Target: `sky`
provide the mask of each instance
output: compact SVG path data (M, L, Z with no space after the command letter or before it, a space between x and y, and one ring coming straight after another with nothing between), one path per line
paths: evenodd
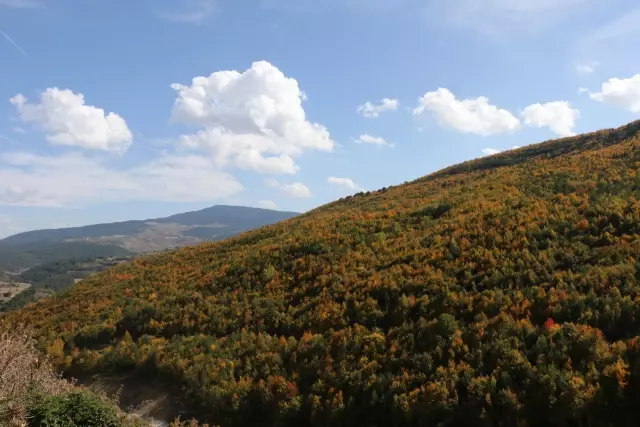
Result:
M258 0L0 0L0 237L32 229L55 228L134 219L155 218L223 203L303 212L349 194L401 184L459 162L542 141L625 124L640 118L640 5L630 0Z

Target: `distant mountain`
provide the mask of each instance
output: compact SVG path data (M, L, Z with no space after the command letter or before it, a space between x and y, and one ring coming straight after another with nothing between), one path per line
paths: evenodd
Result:
M31 231L10 236L0 241L0 269L12 269L27 268L41 262L49 262L75 258L80 255L85 257L94 253L99 257L114 256L157 251L209 241L220 240L254 228L278 222L299 215L294 212L284 212L255 208L219 205L197 211L183 213L162 218L101 224L69 228Z
M125 249L119 246L80 241L67 242L65 241L42 241L38 242L9 244L0 244L0 271L22 271L39 264L56 262L73 259L90 259L134 255L131 251Z

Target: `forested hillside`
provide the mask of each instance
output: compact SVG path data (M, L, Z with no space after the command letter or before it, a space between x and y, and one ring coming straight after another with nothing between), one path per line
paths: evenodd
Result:
M149 371L188 390L184 397L202 403L202 418L222 426L640 426L640 121L617 129L544 143L455 166L407 184L342 199L295 218L223 241L137 259L86 279L69 292L8 315L8 322L24 321L38 329L40 346L69 372Z

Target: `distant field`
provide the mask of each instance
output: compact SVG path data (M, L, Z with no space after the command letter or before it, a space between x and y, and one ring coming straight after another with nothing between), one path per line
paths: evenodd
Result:
M20 293L28 289L31 285L27 283L13 283L0 281L0 303L4 303L10 300Z

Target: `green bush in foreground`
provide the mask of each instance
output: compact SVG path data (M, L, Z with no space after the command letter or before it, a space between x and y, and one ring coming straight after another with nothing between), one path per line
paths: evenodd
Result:
M46 397L29 408L29 425L35 427L119 427L123 425L118 412L113 403L99 396L83 391L75 391L64 395Z
M77 427L142 427L148 425L142 420L119 411L116 402L105 396L100 396L78 388L55 373L48 361L34 348L34 342L26 332L6 332L11 329L19 331L24 329L20 326L11 328L6 324L0 324L0 427Z

